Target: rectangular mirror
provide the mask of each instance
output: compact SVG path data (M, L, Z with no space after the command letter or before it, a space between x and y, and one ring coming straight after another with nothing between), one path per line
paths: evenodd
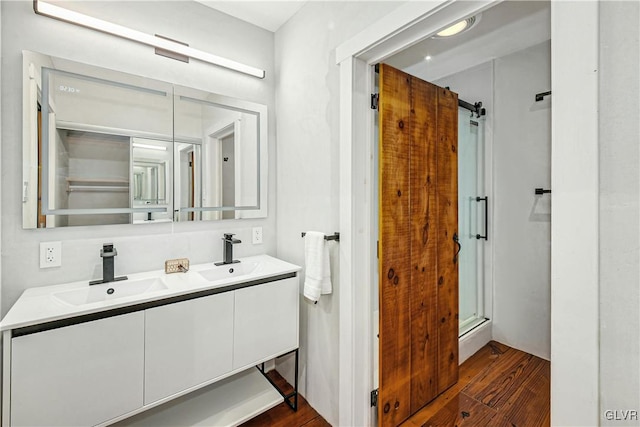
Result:
M187 221L265 217L266 213L267 118L265 106L155 80L26 51L23 55L23 228L45 228L76 225L135 224L169 221Z
M175 147L175 203L179 213L175 219L179 221L250 218L266 216L266 159L267 153L266 106L183 87L175 87L174 113Z

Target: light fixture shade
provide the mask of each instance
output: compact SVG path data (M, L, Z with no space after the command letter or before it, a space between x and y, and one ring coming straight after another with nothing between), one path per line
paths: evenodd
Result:
M478 23L480 19L481 15L476 15L455 23L437 33L432 38L444 38L453 36L467 31L474 27Z
M34 11L38 14L95 30L164 50L236 71L256 77L265 78L265 70L243 64L232 60L198 50L188 46L163 38L158 37L106 21L63 8L41 0L34 0Z

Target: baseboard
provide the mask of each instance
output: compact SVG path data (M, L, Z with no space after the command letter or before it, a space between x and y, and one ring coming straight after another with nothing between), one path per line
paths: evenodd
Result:
M461 364L488 343L492 338L492 324L491 319L462 336L459 340L459 364Z

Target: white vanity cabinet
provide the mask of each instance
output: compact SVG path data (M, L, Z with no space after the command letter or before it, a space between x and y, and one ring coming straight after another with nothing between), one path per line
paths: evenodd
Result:
M143 407L144 312L134 312L126 314L14 337L11 342L11 426L86 426L99 424L118 416Z
M145 314L145 405L214 379L232 370L234 292L226 292L148 309Z
M299 295L297 278L289 278L235 291L234 333L233 354L233 368L237 369L270 359L298 347L298 315Z
M185 275L154 277L167 287L138 299L126 296L118 300L73 305L59 302L62 293L87 291L88 283L37 288L25 292L2 321L2 426L115 426L196 425L235 426L281 403L284 395L271 384L255 366L295 350L296 367L298 362L299 300L299 267L264 255L242 259L250 273L210 282L201 272L216 269L209 265L195 266ZM295 392L287 395L287 403L293 407L298 400ZM218 278L229 272L229 266L222 266ZM132 284L143 278L129 277Z

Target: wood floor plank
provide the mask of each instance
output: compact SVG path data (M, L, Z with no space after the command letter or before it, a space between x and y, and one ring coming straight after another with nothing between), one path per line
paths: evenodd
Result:
M509 347L503 344L496 341L492 341L487 344L491 347L492 351L493 352L498 355L500 354L504 354L512 350L511 347Z
M468 395L490 407L494 407L498 410L507 403L508 399L516 393L530 377L537 375L543 366L543 360L532 355L517 350L513 350L500 359L495 363L484 371L480 376L468 385L462 390Z
M259 427L274 426L279 427L302 426L317 418L319 415L308 403L302 396L299 396L298 405L298 410L295 412L287 405L283 402L266 412L242 424L243 427Z
M462 389L474 378L490 366L497 360L506 353L506 351L500 350L496 350L495 342L493 341L483 347L468 359L460 366L458 386Z
M287 404L283 402L266 412L248 421L241 425L243 427L259 427L274 426L278 427L303 426L307 426L312 427L329 425L309 404L303 396L298 395L298 409L295 413ZM293 391L293 388L276 370L268 371L268 375L278 387L286 393ZM313 422L320 424L309 424Z
M424 407L402 425L405 427L418 427L423 425L425 421L429 419L452 400L456 398L457 394L475 378L510 350L510 348L498 343L492 341L483 347L468 359L460 366L458 382L437 398Z
M325 419L320 416L318 416L309 422L303 425L305 426L302 427L331 427L331 426Z
M528 379L518 391L511 396L503 407L499 408L499 412L511 423L517 426L545 427L550 425L550 362L542 360L542 366L537 374L530 375Z
M447 404L423 424L423 427L436 427L455 426L459 427L468 426L484 426L489 424L491 420L498 412L462 393L458 393L454 398L450 400Z
M464 362L460 367L460 381L403 423L403 427L440 426L445 427L461 426L474 427L548 427L550 423L550 363L500 343L492 341ZM284 403L244 424L245 427L267 426L308 427L326 427L330 425L300 396L298 413L294 412ZM468 394L466 390L473 390L475 386L484 384L480 389L501 378L511 385L516 382L506 374L512 370L517 369L518 364L530 356L533 361L518 375L522 380L517 388L511 389L512 394L504 401L492 408ZM276 371L269 374L281 386L290 387ZM541 365L535 373L525 374L533 364ZM469 416L463 416L462 411L469 413Z
M482 427L530 427L525 425L521 426L517 426L513 424L500 414L497 414L487 425Z

